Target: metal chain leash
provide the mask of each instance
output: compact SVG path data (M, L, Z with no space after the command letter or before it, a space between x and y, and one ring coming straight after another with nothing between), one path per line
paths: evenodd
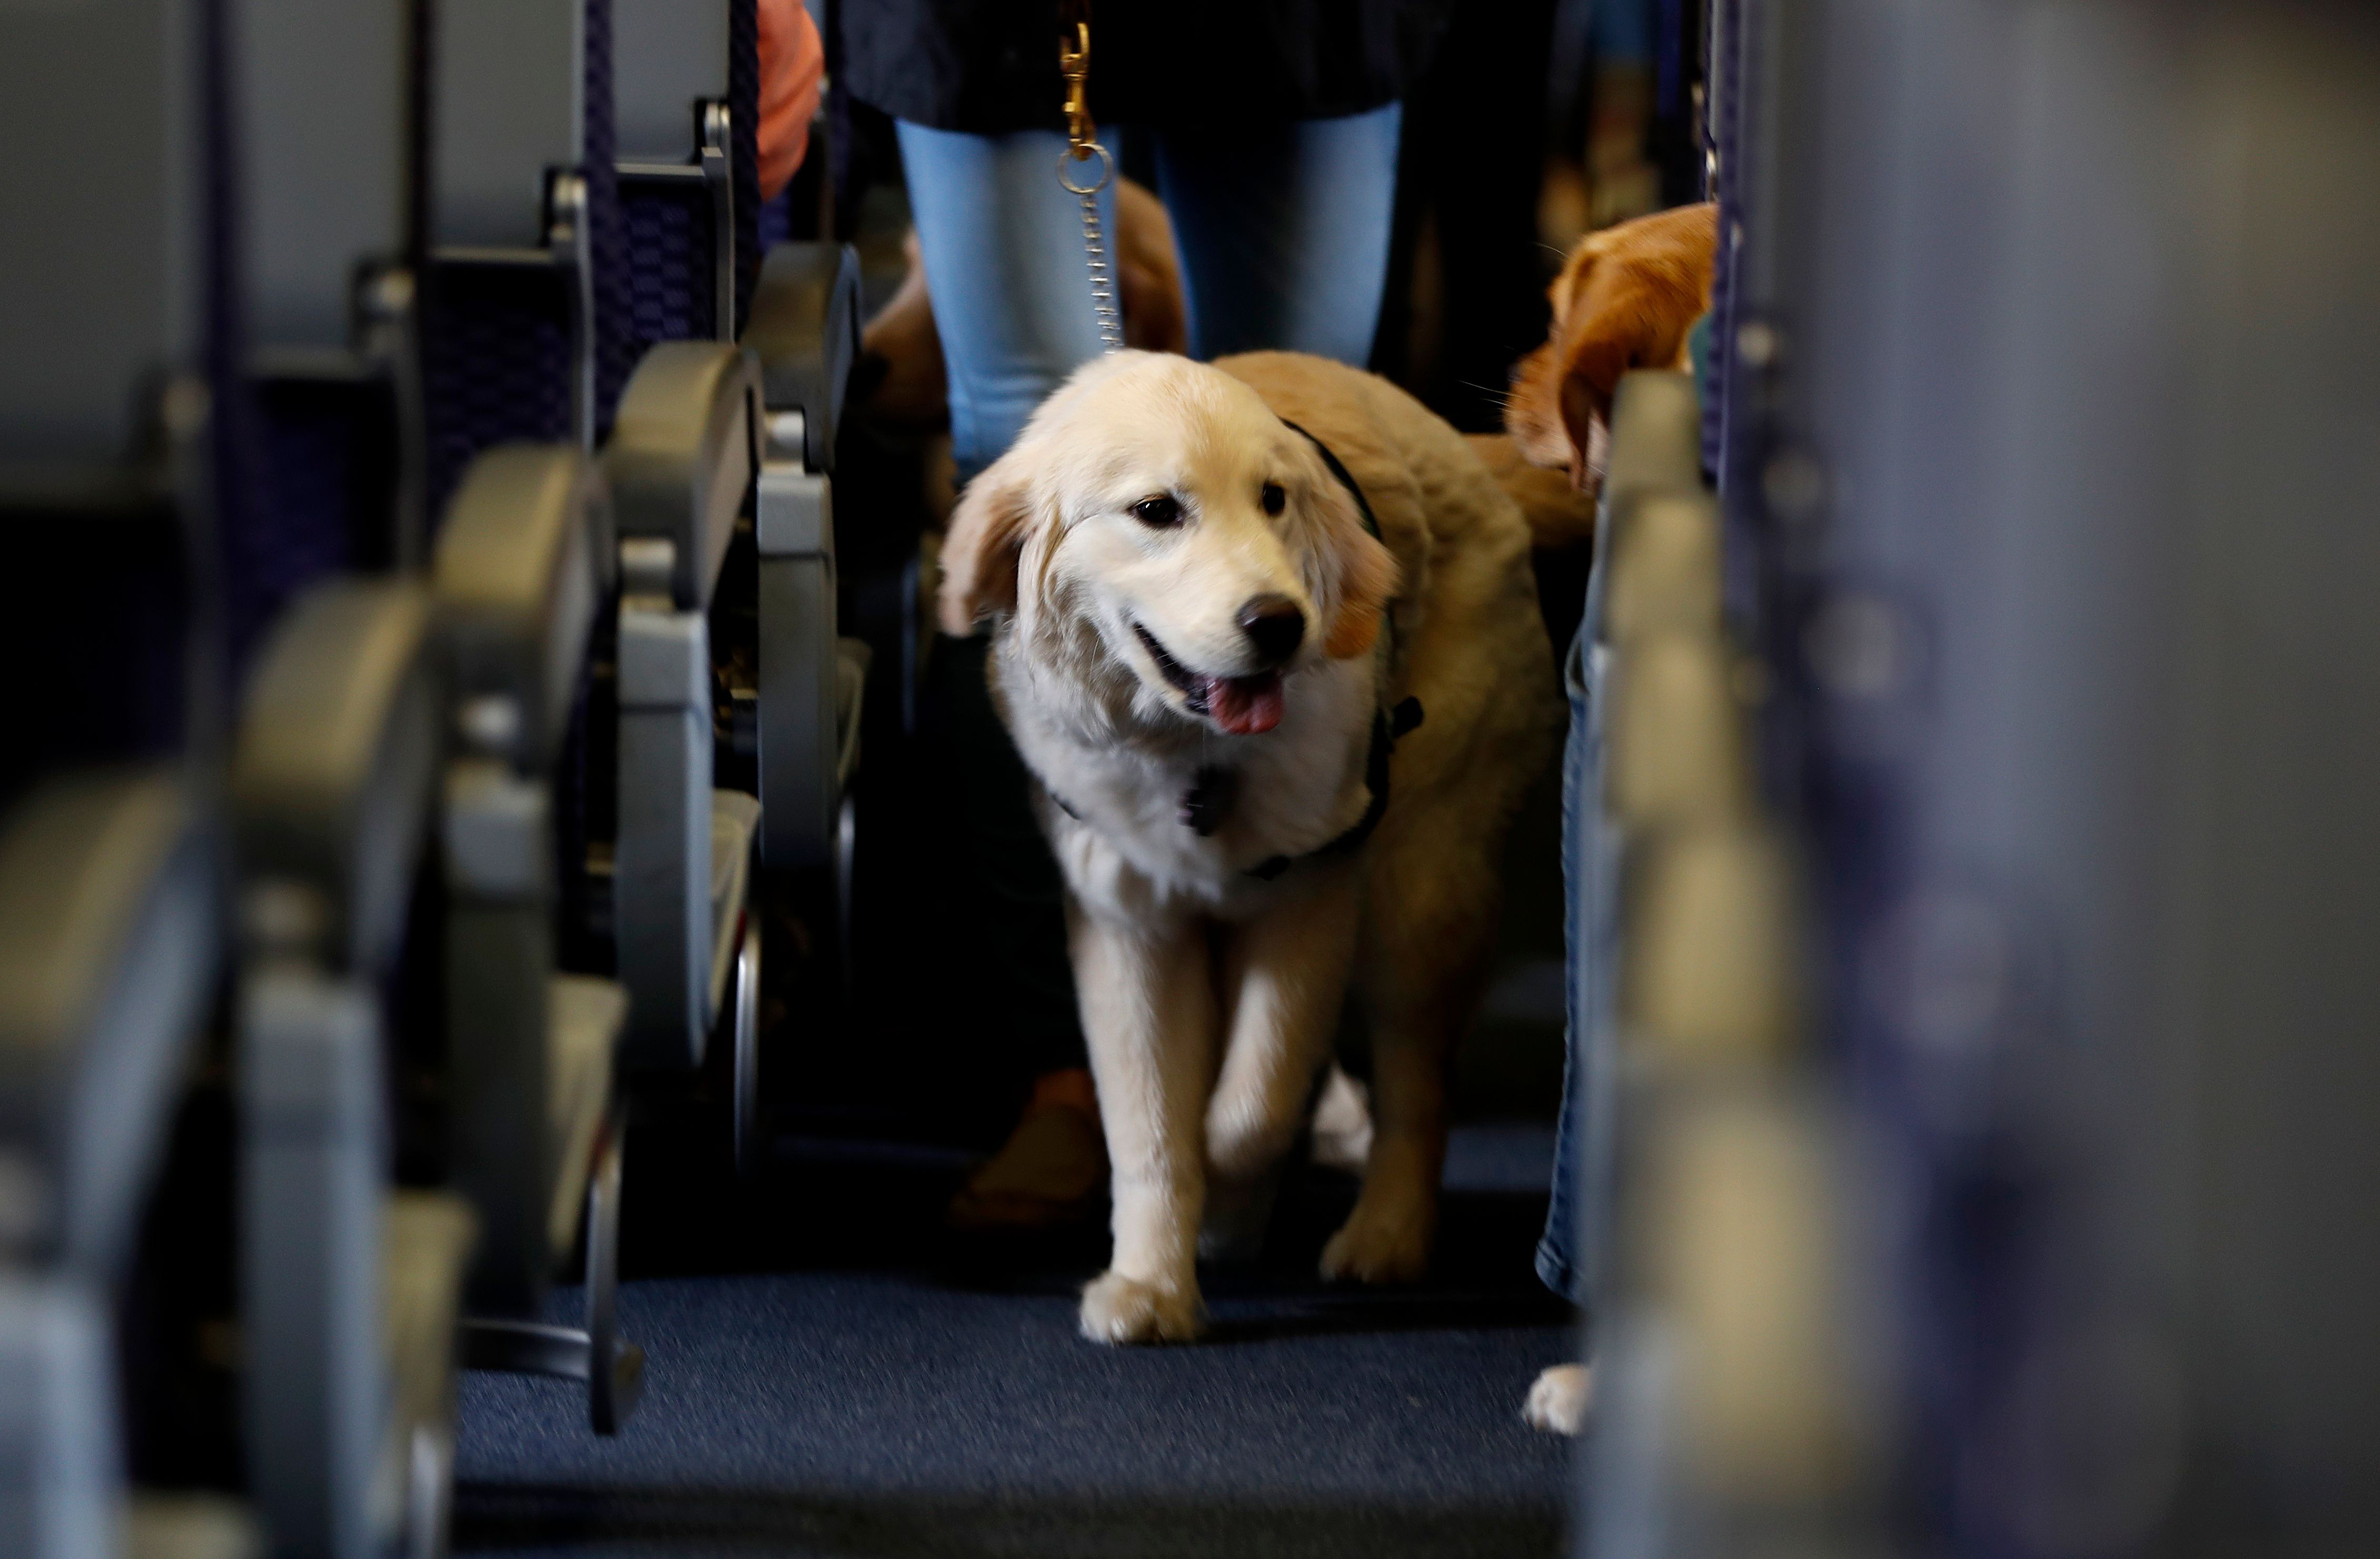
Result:
M1096 197L1113 180L1114 159L1099 141L1087 105L1090 46L1088 19L1075 19L1071 39L1060 42L1060 67L1068 87L1064 108L1069 146L1058 161L1058 181L1080 201L1087 266L1098 327L1104 353L1120 351L1124 344L1114 284ZM1072 164L1098 159L1097 177L1085 184L1072 175ZM1087 12L1087 3L1076 7L1078 16Z

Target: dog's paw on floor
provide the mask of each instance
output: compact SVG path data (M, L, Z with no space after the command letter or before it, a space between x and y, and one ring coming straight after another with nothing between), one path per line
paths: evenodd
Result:
M1320 1276L1330 1281L1354 1280L1368 1284L1414 1283L1424 1277L1428 1264L1430 1233L1424 1210L1382 1199L1360 1198L1345 1224L1326 1244L1319 1264Z
M1593 1401L1593 1380L1590 1367L1581 1364L1565 1364L1545 1369L1532 1384L1522 1415L1530 1427L1551 1433L1574 1436L1582 1432Z
M1194 1341L1204 1332L1205 1316L1196 1292L1172 1291L1110 1271L1089 1284L1083 1292L1079 1315L1081 1334L1090 1341L1108 1345Z

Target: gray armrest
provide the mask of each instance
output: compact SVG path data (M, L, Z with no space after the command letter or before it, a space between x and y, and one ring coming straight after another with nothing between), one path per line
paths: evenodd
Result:
M114 1324L105 1295L87 1283L55 1273L27 1273L0 1263L0 1508L10 1521L6 1538L11 1553L37 1556L107 1553L119 1543L123 1478L114 1363Z
M128 1251L143 1190L161 1151L188 1044L210 1007L219 944L214 852L172 773L148 769L54 780L15 809L0 839L0 1161L19 1196L0 1208L0 1247L63 1262L87 1273L109 1273Z
M846 384L859 350L861 311L859 267L856 251L848 245L786 243L772 249L765 258L742 341L760 363L764 404L771 412L799 411L804 415L805 464L813 471L831 471Z
M421 585L403 580L335 580L315 588L286 611L251 680L231 768L230 795L243 882L302 890L303 905L285 900L295 913L320 917L321 954L331 967L369 972L382 969L395 955L407 914L412 872L433 793L440 733L433 669L426 652L431 600Z
M568 724L573 688L613 554L605 487L593 461L569 445L518 445L489 452L471 466L451 508L435 559L437 605L463 747L447 767L443 823L447 895L445 976L455 1180L477 1207L484 1235L469 1284L474 1310L510 1317L537 1316L553 1261L549 1210L556 1186L586 1183L572 1129L552 1125L554 1090L584 1090L588 1074L553 1040L578 1031L556 1005L570 989L553 980L553 845L548 775ZM592 1120L610 1108L610 1051L593 1075Z
M491 451L472 463L451 504L433 560L433 587L458 704L483 698L508 700L516 738L504 755L524 771L550 763L567 727L574 688L599 605L609 591L615 561L608 493L592 460L571 445L514 445Z
M377 978L394 960L406 920L441 746L435 673L428 652L429 592L416 582L338 580L313 589L286 612L252 679L231 767L229 788L240 862L249 956L242 980L237 1049L243 1120L240 1231L245 1334L273 1340L249 1356L243 1405L256 1497L277 1546L295 1552L369 1553L401 1515L374 1494L389 1479L394 1393L382 1305L390 1276L382 1238L387 1188L386 1055Z
M1616 389L1610 420L1611 443L1602 490L1608 502L1616 505L1626 493L1640 488L1696 491L1701 489L1701 406L1692 374L1681 371L1639 370L1622 376Z
M842 674L837 650L832 471L844 389L858 350L860 300L857 256L848 246L789 242L771 250L765 260L743 342L759 359L769 419L767 454L756 500L759 609L760 786L765 806L763 856L774 869L821 865L832 859L842 786L853 749L841 738Z
M1638 486L1612 510L1613 532L1607 554L1603 634L1609 642L1622 643L1662 632L1682 632L1716 639L1721 628L1721 527L1717 496L1702 490L1684 492Z
M734 529L758 469L756 416L759 379L751 359L735 347L711 342L668 342L650 347L623 394L605 458L620 540L669 543L671 597L680 609L706 610Z

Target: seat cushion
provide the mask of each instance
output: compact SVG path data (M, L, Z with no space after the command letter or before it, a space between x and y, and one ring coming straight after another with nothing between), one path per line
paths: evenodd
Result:
M549 1214L548 1248L563 1261L572 1249L600 1130L611 1102L613 1056L625 1023L627 998L616 980L567 973L552 979L549 1010L549 1137L559 1155Z
M844 638L837 640L836 688L836 720L838 736L837 792L847 789L858 760L860 725L866 681L872 660L872 650L864 640Z
M126 1501L123 1547L129 1559L260 1559L266 1550L253 1517L239 1502L218 1494L139 1491Z
M707 1012L714 1022L720 1011L738 941L737 932L747 893L753 842L761 812L758 798L743 792L718 789L713 792L711 887L712 956Z
M407 1456L413 1430L426 1425L443 1426L451 1420L461 1288L478 1227L469 1204L449 1193L406 1191L390 1197L384 1228L385 1292L384 1334L393 1394L392 1454Z

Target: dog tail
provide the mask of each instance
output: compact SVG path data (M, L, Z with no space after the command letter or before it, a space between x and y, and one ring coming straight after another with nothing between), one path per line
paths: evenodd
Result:
M1522 458L1508 434L1469 434L1465 441L1525 517L1535 548L1561 548L1592 542L1596 522L1596 494L1575 491L1567 471L1533 467Z

